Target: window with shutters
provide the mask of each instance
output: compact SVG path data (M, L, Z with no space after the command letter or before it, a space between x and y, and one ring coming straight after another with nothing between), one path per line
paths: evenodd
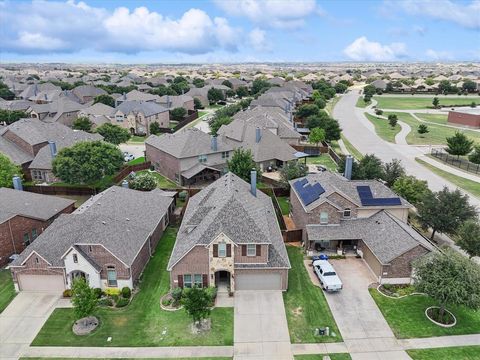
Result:
M194 274L194 285L197 287L201 288L203 285L203 281L202 274Z
M247 244L247 256L254 256L258 255L256 253L256 244Z
M218 257L225 257L227 256L227 252L226 247L227 249L226 243L219 243L218 246Z
M107 266L107 283L109 287L116 287L117 285L117 275L116 270L114 266Z
M183 284L184 288L191 288L192 286L192 275L190 274L187 274L183 275Z

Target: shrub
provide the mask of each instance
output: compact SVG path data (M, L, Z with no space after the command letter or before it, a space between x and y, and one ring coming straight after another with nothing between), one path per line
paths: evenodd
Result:
M116 305L114 305L118 308L124 307L129 304L129 299L127 298L121 297L116 301Z
M63 297L68 298L70 298L72 295L72 290L70 289L65 289L63 292Z
M207 295L210 299L211 303L214 304L217 294L217 288L212 286L205 289Z
M171 291L171 295L175 303L179 303L182 297L183 293L183 292L182 288L178 287L176 288L175 288Z
M116 296L114 295L118 296L120 293L121 292L120 289L116 288L106 288L108 289L104 289L106 290L104 291L107 296Z
M142 173L134 177L129 183L129 187L136 190L145 191L150 191L156 188L157 187L157 183L156 178L154 175L147 172L148 173Z
M94 291L95 294L98 300L99 299L102 297L103 293L102 289L100 288L95 288Z
M128 287L123 287L121 291L122 297L126 299L129 299L131 296L131 289Z
M172 299L163 299L162 302L163 305L166 306L170 306L172 303Z
M120 296L118 295L111 295L110 297L115 303L119 300Z
M376 109L375 112L376 115L382 115L383 114L383 110L381 109Z
M98 301L98 303L99 305L104 306L112 306L113 304L113 303L112 299L108 298L103 298Z

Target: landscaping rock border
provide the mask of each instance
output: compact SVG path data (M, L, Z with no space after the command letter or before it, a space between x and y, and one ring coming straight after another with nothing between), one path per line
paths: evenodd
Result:
M88 316L90 317L83 318L78 320L73 324L72 329L75 335L81 336L90 334L92 332L97 328L99 324L99 320L94 316Z
M179 305L181 306L175 308L173 307L167 307L163 305L163 302L164 298L165 298L171 294L168 293L164 295L160 298L160 306L162 310L173 312L176 311L183 309L183 305Z
M401 299L409 296L416 295L427 295L424 293L414 292L410 294L400 296L396 297L388 295L381 291L380 288L382 285L383 284L378 284L378 286L376 286L376 290L382 295L385 297L392 299Z
M451 324L443 324L438 322L434 320L428 315L428 311L431 309L439 309L439 307L437 306L431 306L426 309L425 312L426 317L432 322L437 325L444 328L450 328L456 325L457 321L456 317L455 316L452 312L447 309L445 309L446 312L451 315L454 320L455 321Z

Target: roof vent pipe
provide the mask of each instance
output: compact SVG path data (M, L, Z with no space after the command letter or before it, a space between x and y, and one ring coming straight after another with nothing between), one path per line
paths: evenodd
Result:
M211 138L211 150L215 152L216 152L218 148L218 144L217 137L212 135Z
M57 154L57 152L56 143L53 141L48 141L49 146L50 150L50 151L52 158L55 158Z
M129 188L129 184L127 180L123 180L121 184L122 187L125 188Z
M345 168L344 177L348 179L349 180L351 180L352 174L353 162L353 158L351 155L347 155L345 161Z
M13 184L13 186L15 190L19 190L22 191L23 189L22 181L20 177L19 176L15 176L12 178Z
M256 143L259 143L261 139L262 136L261 129L257 127L255 131L256 138L255 142L256 140Z
M256 188L257 180L257 173L256 169L252 169L251 172L250 183L251 181L251 194L256 197L256 193L257 187Z

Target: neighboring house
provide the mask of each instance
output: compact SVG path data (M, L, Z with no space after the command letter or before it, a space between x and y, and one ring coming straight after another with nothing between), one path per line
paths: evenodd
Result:
M22 119L14 123L0 129L0 152L9 157L12 162L21 166L27 179L39 182L55 182L56 180L52 173L52 161L57 151L65 147L69 147L78 142L85 141L103 140L102 136L98 134L91 134L78 130L73 130L59 123L46 123L34 118Z
M107 94L108 93L104 90L91 85L82 85L76 87L71 91L78 99L81 104L85 104L92 101L98 96Z
M54 196L43 195L6 188L0 188L0 266L6 265L12 255L19 254L45 230L53 221L57 217L63 213L71 213L74 209L74 205L75 201Z
M150 127L151 123L156 122L160 125L161 128L169 128L170 124L169 112L168 109L154 102L136 101L126 101L115 107L113 124L117 125L129 130L132 134L143 135L150 135Z
M167 268L170 273L171 288L179 287L186 288L197 286L204 287L213 286L225 286L233 290L286 290L288 286L288 272L290 264L271 199L268 195L256 190L256 173L251 185L232 173L228 173L191 198L188 203Z
M307 250L356 251L362 256L380 282L403 283L411 282L412 261L432 250L431 244L407 224L408 211L412 206L381 183L375 180L350 181L339 175L326 171L290 181L291 189L290 194L291 216L297 228L303 230L303 241Z
M85 107L85 105L80 104L65 97L58 97L57 99L51 102L42 104L32 104L27 111L32 118L38 119L44 122L56 122L71 127L75 119L77 118L79 111Z
M143 192L121 187L114 186L90 199L71 214L58 217L37 239L26 248L10 267L17 290L32 291L61 291L71 287L73 280L78 277L84 277L91 287L104 289L111 288L134 287L153 253L169 221L174 209L174 200L171 194L158 189L148 192Z
M88 117L93 124L94 128L102 125L105 123L110 123L115 124L114 118L114 114L115 110L113 107L106 105L102 103L97 103L90 106L79 111L78 117Z
M386 90L387 84L387 82L383 80L376 80L370 83L372 84L369 84L373 86L377 89Z
M196 184L217 179L226 172L227 162L233 151L233 147L227 143L223 137L213 137L196 128L188 128L179 131L173 134L165 134L158 136L152 135L145 140L146 152L146 158L158 172L182 186Z
M4 100L0 98L0 109L14 111L26 111L32 104L32 102L27 100L9 100L11 101Z
M223 126L218 130L219 137L222 137L226 143L235 149L241 148L248 149L252 152L253 159L259 166L262 171L266 171L268 167L277 168L281 168L286 162L298 159L297 155L301 156L306 155L298 152L269 129L264 129L256 126L243 119L236 119L229 124Z
M184 108L188 112L194 110L194 99L190 96L186 95L182 95L176 96L165 95L160 98L157 103L165 107L170 111L176 108Z
M115 99L117 108L121 103L132 101L141 102L157 102L160 98L160 96L147 93L136 90L133 90L129 92L125 94L126 93Z
M61 90L62 89L58 86L52 84L52 83L46 82L48 83L37 84L33 84L28 86L20 93L19 97L25 100L38 95L38 93L39 93L43 91Z
M204 107L208 107L210 103L208 99L208 91L212 88L218 89L221 90L224 95L230 88L226 86L222 85L207 85L201 88L192 87L185 95L187 95L193 98L197 98L201 102Z

